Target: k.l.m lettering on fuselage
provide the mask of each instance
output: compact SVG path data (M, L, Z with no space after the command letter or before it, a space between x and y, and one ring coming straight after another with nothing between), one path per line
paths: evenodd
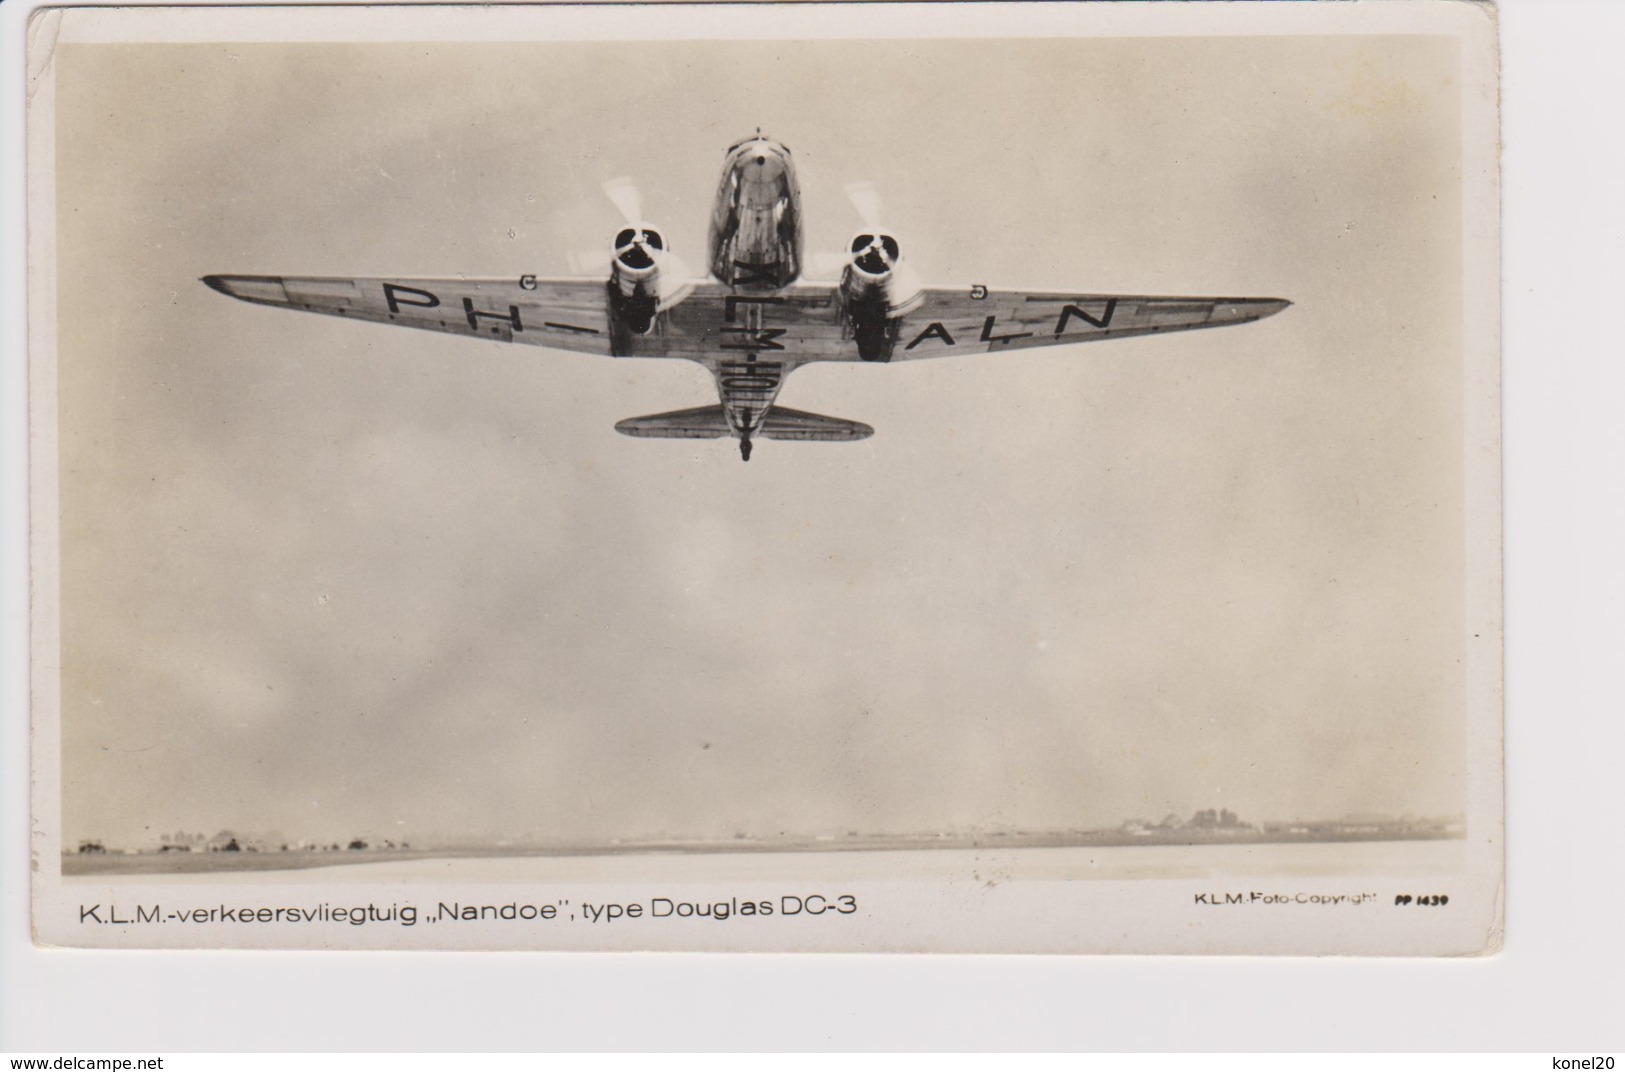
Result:
M773 295L752 295L728 294L723 299L723 315L720 330L724 338L718 348L724 351L757 353L765 351L782 351L787 348L777 340L788 334L789 328L769 326L765 320L768 307L783 304L784 298Z

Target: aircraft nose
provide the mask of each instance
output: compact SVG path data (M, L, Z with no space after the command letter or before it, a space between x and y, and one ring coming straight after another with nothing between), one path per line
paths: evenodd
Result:
M775 182L785 171L783 156L775 149L766 145L760 145L751 151L747 164L748 178L754 182Z

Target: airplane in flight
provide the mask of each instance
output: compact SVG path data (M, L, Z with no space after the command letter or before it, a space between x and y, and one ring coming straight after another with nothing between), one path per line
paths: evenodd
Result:
M848 243L835 282L806 281L800 193L790 149L758 133L729 147L709 226L707 276L697 278L669 248L661 231L642 219L639 195L628 179L605 186L627 220L614 239L605 275L567 278L354 278L208 274L201 282L244 302L620 358L682 358L704 365L714 376L720 404L623 419L614 427L628 436L655 438L736 438L742 458L749 461L754 439L837 442L862 440L874 433L867 424L777 406L783 381L799 366L818 361L888 362L1003 351L1252 322L1279 312L1292 303L1276 298L1169 297L1021 291L978 286L924 287L893 233L881 226L879 200L865 183L846 188L866 226Z

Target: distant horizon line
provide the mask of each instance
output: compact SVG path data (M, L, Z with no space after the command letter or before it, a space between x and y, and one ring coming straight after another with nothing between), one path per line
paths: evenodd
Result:
M1352 813L1333 819L1244 820L1226 809L1200 809L1187 820L1170 814L1157 822L1132 817L1112 826L1034 829L1010 828L898 832L811 832L715 835L652 833L602 838L552 838L527 834L481 839L434 837L418 840L361 834L337 838L271 836L264 832L238 832L227 827L212 835L182 833L183 841L169 834L133 846L90 837L63 840L64 856L104 852L188 851L303 852L530 850L555 851L570 849L609 851L667 846L802 845L822 846L868 842L961 843L991 839L1006 840L1098 839L1117 836L1161 842L1170 834L1211 836L1233 839L1241 835L1287 835L1280 840L1301 841L1316 833L1332 834L1332 840L1351 834L1403 833L1406 828L1435 831L1466 826L1464 814L1430 815ZM209 848L216 844L236 844L236 849Z

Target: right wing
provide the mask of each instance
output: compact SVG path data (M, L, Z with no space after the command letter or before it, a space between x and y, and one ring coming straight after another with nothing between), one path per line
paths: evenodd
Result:
M1056 345L1247 323L1275 314L1291 304L1288 300L1269 298L1185 297L1078 294L1074 292L1040 292L978 288L925 288L920 303L899 319L889 360L905 360Z

